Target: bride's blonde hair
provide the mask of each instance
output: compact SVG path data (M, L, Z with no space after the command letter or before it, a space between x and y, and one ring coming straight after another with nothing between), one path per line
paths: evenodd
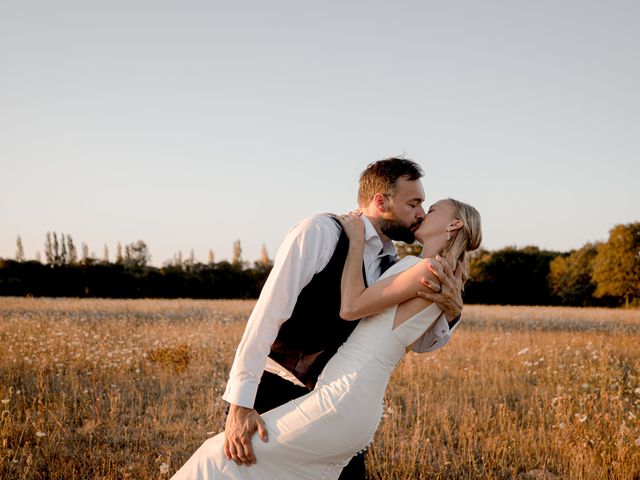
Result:
M454 213L454 218L461 220L463 224L461 228L451 233L451 238L439 254L444 258L455 268L458 262L462 262L464 270L462 278L464 283L468 279L469 275L468 266L468 258L469 252L478 249L482 241L481 219L478 211L473 207L467 204L448 197L447 201L449 201L453 207Z

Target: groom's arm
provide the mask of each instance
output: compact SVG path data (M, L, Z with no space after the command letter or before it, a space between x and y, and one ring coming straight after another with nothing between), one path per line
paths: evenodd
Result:
M255 459L251 443L251 438L257 429L265 441L265 431L261 419L253 407L259 382L265 367L267 356L281 326L291 315L297 301L298 294L317 272L325 267L334 251L339 237L339 231L334 221L325 216L317 216L303 221L289 231L277 253L272 270L248 321L244 334L236 353L223 399L231 404L225 427L225 455L239 463L254 463Z
M459 318L454 322L449 323L443 312L431 326L413 346L412 351L419 353L433 352L445 346L450 339L459 322Z
M311 280L316 273L325 267L334 251L339 237L339 232L334 221L325 216L317 216L304 220L290 230L283 241L274 260L274 265L250 316L241 341L238 346L223 399L229 403L249 408L253 407L259 382L265 367L267 357L281 325L291 316L300 292Z

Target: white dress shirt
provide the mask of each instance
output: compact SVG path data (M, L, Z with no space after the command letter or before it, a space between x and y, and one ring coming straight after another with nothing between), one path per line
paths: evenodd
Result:
M250 316L241 341L237 350L223 398L227 402L249 408L253 406L259 382L265 368L293 381L297 380L267 356L281 326L292 314L299 294L315 275L324 269L335 251L341 230L333 219L326 215L321 214L303 220L287 233L275 257L273 267ZM368 285L374 283L380 275L380 259L386 255L397 256L391 240L383 244L371 222L363 216L365 230L364 267ZM419 340L414 348L416 352L434 351L446 344L455 326L451 330L445 318L443 314Z

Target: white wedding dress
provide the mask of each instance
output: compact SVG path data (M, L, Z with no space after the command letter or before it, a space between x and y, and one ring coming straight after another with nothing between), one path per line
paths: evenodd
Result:
M255 434L252 442L257 463L252 466L238 465L233 461L227 460L223 453L224 433L219 434L207 440L174 476L173 480L200 479L268 480L275 479L299 480L337 479L341 471L351 458L371 442L382 417L384 393L391 373L406 352L406 348L423 334L442 312L438 305L432 304L421 312L393 329L396 306L361 321L323 370L313 391L261 415L270 437L266 444ZM393 275L419 262L420 258L407 256L385 272L381 278Z

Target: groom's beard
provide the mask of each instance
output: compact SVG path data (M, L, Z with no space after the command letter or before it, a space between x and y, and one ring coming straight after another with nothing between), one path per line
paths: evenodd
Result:
M408 226L401 223L395 219L381 219L379 226L381 230L386 236L395 241L401 241L409 244L414 243L415 239L414 231L420 226L420 222L416 222Z

